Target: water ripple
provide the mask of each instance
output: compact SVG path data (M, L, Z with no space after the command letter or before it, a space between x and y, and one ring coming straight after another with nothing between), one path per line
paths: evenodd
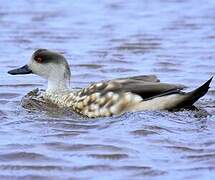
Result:
M46 48L58 51L65 55L69 62L72 72L71 87L76 90L86 86L91 82L144 74L156 74L162 82L185 84L190 90L198 86L215 74L215 55L214 12L215 4L213 0L203 1L188 0L126 1L116 0L100 1L96 0L76 1L40 1L30 0L8 1L4 0L0 5L1 44L0 99L0 179L122 179L215 179L215 122L215 97L214 82L212 82L209 93L196 103L197 109L191 111L187 110L176 112L162 112L156 111L129 113L120 116L94 119L87 119L65 109L59 110L56 106L33 99L26 99L25 94L37 87L45 89L45 81L33 75L19 76L7 76L7 71L27 63L33 51L39 48Z

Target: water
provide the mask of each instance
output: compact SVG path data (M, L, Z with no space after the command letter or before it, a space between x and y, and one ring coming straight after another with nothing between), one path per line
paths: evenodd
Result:
M197 87L215 73L215 21L215 0L197 1L192 0L184 1L175 0L161 1L136 0L130 1L114 0L58 1L45 1L27 0L11 1L1 0L0 7L0 58L0 135L0 179L134 179L215 179L215 100L214 81L208 94L198 102L198 106L210 113L186 111L173 113L169 112L146 112L130 113L117 117L90 119L83 118L71 113L32 111L22 108L20 102L23 96L32 89L38 88L45 89L46 82L42 79L33 75L19 76L11 76L7 75L8 70L25 64L34 50L40 48L46 48L62 52L68 59L71 66L72 74L71 88L81 88L92 82L108 79L145 74L156 74L164 82L187 84L191 88Z

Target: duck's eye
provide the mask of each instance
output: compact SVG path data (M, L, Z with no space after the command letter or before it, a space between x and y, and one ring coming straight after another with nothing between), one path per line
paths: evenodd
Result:
M43 59L40 57L36 57L35 60L37 63L42 63Z

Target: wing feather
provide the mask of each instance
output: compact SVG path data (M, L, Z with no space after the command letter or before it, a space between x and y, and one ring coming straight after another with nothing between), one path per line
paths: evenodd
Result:
M152 75L148 76L144 75L145 76L137 76L126 78L121 78L103 82L99 83L91 84L89 87L82 91L82 95L87 95L92 94L98 92L102 94L105 94L110 91L115 92L123 93L124 92L131 92L140 96L144 99L153 98L151 97L161 96L174 93L180 93L183 88L184 90L185 86L176 84L160 83L156 76Z

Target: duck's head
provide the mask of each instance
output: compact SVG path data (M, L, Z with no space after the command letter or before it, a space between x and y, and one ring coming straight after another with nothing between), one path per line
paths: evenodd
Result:
M46 49L37 49L33 54L31 58L29 63L20 68L15 69L8 71L9 74L14 75L24 74L28 74L32 73L40 76L48 80L48 89L46 90L53 91L57 91L64 90L68 89L68 83L70 79L71 74L70 73L70 69L68 64L64 56L56 52L51 51Z

